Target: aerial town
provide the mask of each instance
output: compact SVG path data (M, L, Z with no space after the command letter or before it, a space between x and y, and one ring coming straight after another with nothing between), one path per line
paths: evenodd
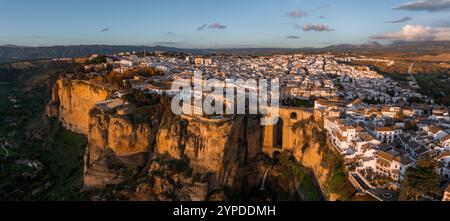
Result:
M409 85L402 85L364 66L353 65L352 60L371 59L363 57L346 57L327 54L321 55L307 55L303 54L250 57L226 56L208 56L170 55L157 51L153 53L122 53L109 56L92 55L89 59L94 60L104 56L103 61L84 66L85 72L92 76L105 74L110 71L124 73L129 69L152 67L164 73L160 76L150 77L136 76L132 79L126 80L132 88L149 93L156 93L162 95L173 96L177 93L171 90L170 83L178 79L191 79L196 70L202 71L204 79L233 79L237 78L248 79L280 79L281 100L295 99L308 101L313 100L313 105L296 107L321 111L324 117L324 125L327 135L327 141L344 160L350 181L358 189L380 200L388 200L393 197L387 190L398 190L409 167L414 167L421 156L430 156L438 162L436 172L444 180L450 180L450 119L448 107L435 104L433 100L417 92L417 85L412 78ZM118 90L114 98L97 104L102 110L127 105L120 97L125 92ZM427 102L420 104L410 102L411 98L419 98ZM379 60L391 66L395 62L387 60ZM449 200L446 193L443 200Z
M9 202L0 207L3 216L10 212L12 217L27 216L35 220L39 214L50 219L56 211L84 221L87 217L82 210L129 220L131 216L210 219L281 217L318 217L344 215L361 219L407 219L421 214L432 220L437 216L449 217L450 203L450 0L397 0L381 1L331 0L160 0L110 1L0 0L0 202ZM82 207L73 209L79 201Z

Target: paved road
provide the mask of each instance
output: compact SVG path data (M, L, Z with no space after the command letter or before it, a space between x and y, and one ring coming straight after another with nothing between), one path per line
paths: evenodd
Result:
M372 188L367 185L363 180L358 173L351 173L350 175L354 178L365 192L382 201L398 201L398 193L386 189L380 188Z
M411 80L410 83L412 85L415 85L413 86L417 89L421 88L420 87L417 81L413 75L412 73L413 71L414 63L412 63L408 69L408 73L410 77ZM412 81L412 84L411 83Z

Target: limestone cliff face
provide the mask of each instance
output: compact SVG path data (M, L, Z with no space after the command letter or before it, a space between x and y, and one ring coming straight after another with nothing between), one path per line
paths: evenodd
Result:
M338 157L333 151L327 141L326 135L322 125L322 117L317 113L309 119L299 123L292 128L294 147L292 151L293 156L299 161L301 165L312 170L325 198L332 201L339 200L343 200L347 199L354 189L350 184L342 171L338 171L337 167L342 163Z
M133 122L129 116L125 116L114 114L104 113L100 111L92 111L89 118L88 145L85 155L85 187L101 187L108 184L120 183L125 177L121 177L116 174L119 172L116 168L135 169L145 164L149 154L152 150L153 144L159 123L158 119L154 118L147 122ZM110 177L105 177L105 175L97 172L99 168L109 171Z
M180 159L184 156L188 157L191 165L196 172L203 173L215 173L218 184L230 184L234 182L235 174L238 168L243 165L248 157L253 156L261 152L262 130L258 118L243 116L238 116L228 119L213 119L182 117L177 121L170 123L166 126L162 126L159 131L156 140L155 148L158 153L167 153L172 157ZM163 122L169 120L163 118Z
M126 156L144 152L149 152L151 149L152 141L154 138L154 130L152 124L147 122L137 124L132 122L124 116L110 116L103 114L100 114L94 115L89 119L89 129L88 136L89 148L101 148L99 149L110 148L119 156Z
M59 79L53 89L52 100L47 107L47 116L58 118L66 128L75 132L85 134L88 138L88 146L85 154L84 185L88 188L102 188L109 184L118 184L135 174L156 155L161 154L187 162L187 166L192 169L192 174L205 176L200 185L196 180L190 180L189 175L182 179L182 186L186 180L193 189L202 188L202 197L189 194L191 199L203 199L206 194L226 186L242 192L250 192L258 188L265 173L272 168L268 175L268 185L282 192L303 194L297 182L287 182L284 177L296 177L289 171L290 176L285 176L290 167L277 166L275 162L260 157L263 151L264 127L260 125L260 117L241 115L226 118L198 118L172 115L168 102L149 107L151 111L137 116L132 111L120 114L116 111L103 112L95 108L95 103L106 100L110 92L106 89L81 80ZM345 199L345 193L339 190L347 187L345 175L336 172L337 158L328 147L320 116L310 113L301 114L297 109L298 122L289 121L290 116L285 116L286 127L290 131L283 131L283 146L283 150L295 157L296 161L289 161L289 165L298 163L312 171L325 197L330 200ZM151 175L150 183L160 183L161 189L165 186L164 182L170 175L159 177L157 172ZM156 193L163 191L152 189L155 198L160 199ZM260 164L251 165L255 162L266 162ZM343 179L335 180L335 176ZM309 120L305 116L312 116ZM183 199L187 196L179 197Z
M94 107L95 103L106 100L110 92L105 88L98 86L86 81L70 79L58 79L53 88L52 93L52 100L47 106L47 115L50 117L54 117L58 118L65 128L74 132L87 135L88 133L89 111Z
M68 78L59 78L52 89L52 98L46 109L48 117L56 118L62 123L65 128L74 132L83 134L88 137L88 145L86 149L84 161L84 181L85 187L103 187L108 184L116 184L121 182L136 168L145 164L148 153L152 150L154 139L159 123L158 119L153 119L156 121L142 122L134 122L127 116L120 115L113 113L103 112L95 108L96 103L106 100L111 93L108 89L94 84L88 81L76 80Z

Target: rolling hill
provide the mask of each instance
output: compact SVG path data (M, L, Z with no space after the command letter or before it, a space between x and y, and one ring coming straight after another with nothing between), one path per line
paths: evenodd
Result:
M158 46L139 46L117 45L84 45L62 46L36 47L19 46L11 45L0 46L0 63L4 63L9 62L25 60L64 58L82 57L94 54L112 54L121 52L140 51L154 51L177 52L187 53L196 55L207 54L222 54L245 55L261 55L302 53L323 53L327 52L338 53L343 53L375 55L413 56L436 55L446 53L450 53L450 41L444 42L397 42L390 45L382 45L376 42L365 44L356 45L348 44L335 45L323 48L242 48L220 49L185 49L172 47Z

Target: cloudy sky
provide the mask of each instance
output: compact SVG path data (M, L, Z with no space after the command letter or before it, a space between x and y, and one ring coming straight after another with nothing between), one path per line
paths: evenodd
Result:
M348 43L355 44L377 41L387 43L394 41L407 41L450 40L450 0L274 0L132 0L128 1L102 0L0 0L0 45L9 44L38 46L61 45L95 44L161 45L185 48L219 48L252 47L323 47L332 44Z

